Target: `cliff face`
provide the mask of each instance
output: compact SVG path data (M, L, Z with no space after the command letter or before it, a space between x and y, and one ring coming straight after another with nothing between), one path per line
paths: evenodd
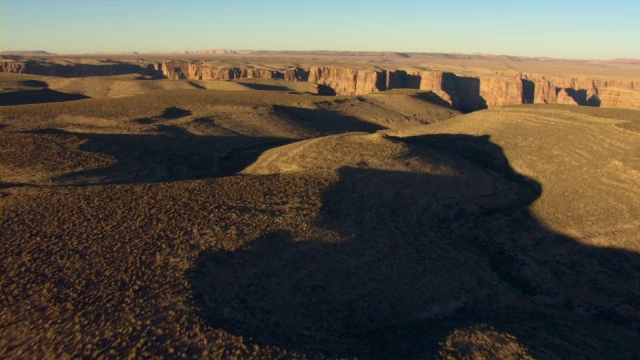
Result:
M2 72L22 73L49 76L53 76L69 78L97 76L108 76L130 74L138 74L145 75L160 76L160 74L154 71L152 67L147 66L143 64L123 63L110 63L98 65L88 64L69 64L65 65L43 61L33 61L2 61Z
M162 74L163 77L174 80L184 79L197 80L231 80L245 78L253 78L268 79L279 78L284 79L284 72L256 69L245 69L229 67L219 67L209 66L202 63L183 61L165 61L167 62L154 63L149 65L157 72Z
M375 92L385 90L386 76L386 72L380 71L371 71L355 70L342 68L320 67L312 67L309 71L308 81L327 86L333 89L337 95L361 95Z
M632 89L608 87L601 90L598 96L601 102L600 106L611 108L623 108L636 109L640 110L640 88Z
M513 78L491 77L484 77L480 79L480 96L485 100L487 107L493 107L507 105L518 104L523 103L524 92L523 91L523 83L521 79Z
M419 89L432 92L455 108L467 112L497 106L533 103L555 103L610 107L640 108L640 80L615 80L580 78L561 78L514 71L497 72L490 76L472 77L439 71L397 70L366 70L337 67L298 67L281 70L255 69L213 66L207 63L190 61L175 61L102 64L98 65L78 64L61 65L44 61L2 61L1 72L23 73L65 77L77 77L126 74L135 73L176 80L180 79L203 80L230 80L247 78L268 79L281 79L285 81L308 81L318 84L318 93L330 95L360 95L399 88Z
M1 68L2 72L16 73L20 74L24 72L25 68L25 64L21 62L5 61L4 60L1 64Z
M360 95L383 90L384 86L384 72L355 70L343 68L329 67L296 68L279 71L275 71L260 69L247 69L210 66L203 63L195 63L184 61L168 61L160 63L152 64L153 68L162 73L167 79L216 80L229 80L246 78L269 79L282 79L286 81L310 81L331 88L338 95Z

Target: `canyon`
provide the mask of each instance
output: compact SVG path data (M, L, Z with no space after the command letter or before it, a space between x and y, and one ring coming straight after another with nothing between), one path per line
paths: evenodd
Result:
M638 64L631 61L597 62L473 55L368 53L273 53L261 54L106 54L67 56L2 53L0 80L0 272L0 358L359 359L639 359L640 327L640 259L640 111L622 107L638 107Z
M583 76L560 76L550 75L545 71L524 71L502 60L494 62L505 62L505 67L476 66L470 69L461 59L455 59L461 66L429 66L428 58L418 64L395 59L371 60L367 63L360 61L337 63L331 59L302 57L308 64L299 64L301 55L297 54L298 58L279 59L273 64L263 65L270 60L270 56L250 57L226 54L225 63L216 63L212 58L171 60L143 58L103 59L66 59L62 61L55 57L43 57L29 58L18 56L4 57L1 62L1 72L63 77L67 78L137 74L155 79L192 80L278 79L289 82L309 82L317 84L317 93L322 95L355 96L395 89L414 89L430 91L455 109L467 112L500 106L522 104L561 104L619 108L640 109L640 72L636 63L626 64L631 67L626 73L633 76L600 76L592 72ZM447 63L440 58L439 63ZM470 59L477 62L477 58Z

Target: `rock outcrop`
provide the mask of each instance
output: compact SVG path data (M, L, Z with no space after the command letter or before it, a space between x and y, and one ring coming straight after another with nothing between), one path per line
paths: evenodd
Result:
M566 89L563 89L558 92L557 96L556 103L560 104L569 105L579 105Z
M386 72L380 71L373 71L356 70L332 67L311 67L309 71L308 81L327 86L333 89L337 95L361 95L375 92L385 90L386 76Z
M2 61L0 67L2 71L3 72L12 73L16 73L21 74L26 72L26 62L10 61ZM27 72L28 73L34 73L32 72Z
M2 72L22 73L66 77L77 77L126 74L134 73L161 78L176 80L182 79L197 80L274 79L288 81L308 81L318 84L318 93L328 95L360 95L399 88L419 89L432 92L455 108L467 112L498 106L535 103L553 103L611 107L640 108L640 80L573 78L563 78L513 71L496 72L489 76L462 76L450 72L418 70L383 70L353 69L342 67L296 67L278 70L215 66L204 62L192 61L178 61L146 62L142 60L134 63L123 62L100 64L61 64L44 61L33 61L8 60L1 63Z

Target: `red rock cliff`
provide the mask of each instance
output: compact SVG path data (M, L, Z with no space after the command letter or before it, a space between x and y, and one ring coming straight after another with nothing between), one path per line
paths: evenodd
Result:
M1 63L2 72L23 73L67 77L114 75L136 73L169 79L216 80L230 80L246 78L269 79L282 79L286 81L307 81L317 83L322 93L341 95L360 95L398 88L407 88L431 91L458 110L473 111L489 107L528 103L556 103L640 109L640 80L618 80L579 78L559 78L536 74L513 71L496 72L489 76L461 76L450 72L407 70L367 70L338 67L300 67L276 70L214 66L203 62L187 61L142 62L132 63L110 63L102 65L74 64L63 65L44 61L18 61L8 60Z

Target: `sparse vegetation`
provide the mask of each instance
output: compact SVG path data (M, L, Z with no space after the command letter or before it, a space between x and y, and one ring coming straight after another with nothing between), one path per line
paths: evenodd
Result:
M428 358L461 359L638 358L640 315L640 138L637 111L558 106L523 106L499 108L463 115L417 90L400 90L354 97L319 96L296 84L262 80L244 83L146 80L123 76L77 79L0 74L5 91L19 92L41 87L92 97L83 100L3 106L0 133L2 200L0 255L0 358L128 357L211 358Z
M462 329L455 329L446 339L441 345L440 355L441 359L487 360L492 359L508 359L529 360L534 359L522 345L520 345L516 337L507 333L502 333L497 331L486 325L481 325Z

